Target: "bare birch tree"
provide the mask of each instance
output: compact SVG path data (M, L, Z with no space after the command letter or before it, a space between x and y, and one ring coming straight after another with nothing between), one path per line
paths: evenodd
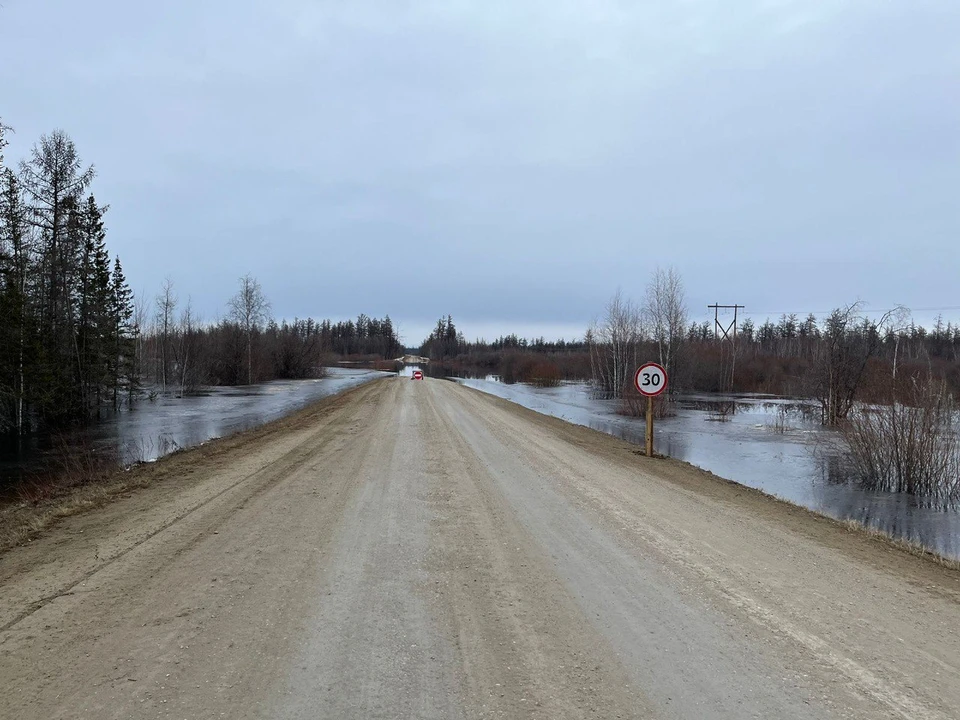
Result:
M639 347L644 335L641 313L633 302L623 296L619 288L607 305L604 317L600 321L595 321L588 331L586 338L589 346L593 379L596 386L612 397L620 398L632 373L638 365Z
M229 302L231 318L238 324L244 333L247 347L247 384L252 384L252 352L253 336L269 318L270 304L265 295L260 283L249 273L239 279L240 288L235 296Z
M880 350L885 332L903 323L908 311L900 306L884 313L878 321L872 322L862 313L863 303L859 301L833 310L824 322L821 341L814 356L811 370L806 379L809 394L817 398L821 406L823 424L835 426L845 419L854 405L869 362Z
M158 378L161 382L162 389L166 391L172 351L171 344L171 338L175 330L175 315L178 299L174 291L174 284L171 278L166 277L162 286L160 294L156 297L156 316L155 321L157 329L158 349Z
M197 360L197 331L200 321L193 310L191 298L188 296L186 304L180 315L179 323L175 333L174 354L177 371L177 379L180 387L179 396L183 397L195 389L198 384L195 378L194 366Z
M11 128L3 123L2 119L0 119L0 172L3 172L5 159L3 154L4 148L8 145L8 141L5 138L5 133L11 130Z
M133 299L133 314L132 319L135 330L134 337L133 361L131 371L133 381L128 385L128 404L132 407L135 396L139 389L140 381L146 367L146 337L148 333L149 311L149 305L145 291L141 290Z
M658 348L660 364L664 366L669 376L674 374L677 353L683 340L687 322L687 313L683 283L679 273L671 266L667 271L658 268L653 274L647 287L643 307L643 313L647 321L647 326Z

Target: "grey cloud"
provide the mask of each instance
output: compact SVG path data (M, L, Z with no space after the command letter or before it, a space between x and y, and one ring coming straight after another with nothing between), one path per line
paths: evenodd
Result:
M947 2L598 2L172 2L154 8L120 1L79 4L11 2L0 10L0 47L16 61L0 64L4 119L18 130L7 156L15 159L42 132L63 126L100 171L95 192L109 204L110 246L122 256L134 285L153 290L168 273L208 318L219 312L240 274L250 270L260 278L279 315L387 313L414 329L449 311L482 327L584 327L618 286L638 297L653 266L674 264L685 278L691 307L700 314L708 301L738 301L754 308L819 309L860 297L881 308L899 302L924 307L957 305L952 287L960 262L955 191L960 179L960 98L956 91L960 6ZM50 32L63 40L49 48Z

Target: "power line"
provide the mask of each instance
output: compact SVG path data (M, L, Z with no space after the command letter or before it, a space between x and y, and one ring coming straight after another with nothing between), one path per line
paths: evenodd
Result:
M740 314L753 316L762 315L768 316L791 315L803 316L810 315L828 315L835 310L815 311L779 311L745 311ZM917 312L952 311L960 311L960 306L942 306L938 307L904 308L912 313ZM886 308L888 309L864 310L859 311L860 314L880 314L896 310L898 308Z
M720 339L721 332L724 339L730 339L730 332L732 329L732 338L736 340L738 311L746 307L738 304L730 305L715 304L706 306L715 310L715 322L714 327L715 339ZM729 310L733 309L733 321L726 326L721 325L719 318L720 310Z

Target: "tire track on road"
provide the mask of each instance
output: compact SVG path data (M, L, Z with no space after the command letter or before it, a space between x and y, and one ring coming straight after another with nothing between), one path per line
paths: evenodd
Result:
M588 510L600 526L623 529L620 543L627 549L640 540L660 556L662 569L688 584L715 591L713 607L736 611L794 647L801 647L812 661L811 672L822 665L840 673L855 692L898 718L929 720L949 720L953 715L915 697L915 691L905 692L891 679L889 670L906 671L900 658L884 658L882 665L889 675L885 679L820 634L825 622L798 615L798 621L790 621L788 609L773 604L774 594L764 599L756 596L758 581L763 588L773 579L762 574L747 578L747 570L707 564L705 558L721 563L723 559L708 543L710 538L680 524L666 529L667 520L656 512L658 508L669 509L668 517L682 507L690 520L711 511L712 501L687 489L665 487L660 479L643 475L657 470L657 464L604 457L593 459L588 454L563 452L565 443L547 429L531 424L481 393L458 385L456 390L465 408L471 408L466 423L478 418L487 431L512 448L519 462L552 479L556 486ZM921 685L930 685L944 668L957 677L957 664L947 665L936 656L941 654L925 654L929 659L927 663L906 662L906 668L935 665L918 677ZM755 562L753 566L790 575L790 559L785 563ZM716 516L739 516L736 507L724 507ZM773 550L762 542L749 550L755 553ZM875 655L877 646L867 651L858 648L860 656ZM665 508L662 496L664 490L673 494ZM833 551L819 551L825 563ZM853 646L858 642L852 635L845 634ZM903 607L900 615L908 616L911 608ZM952 605L935 599L945 609ZM745 566L748 562L746 556L738 561ZM598 462L605 471L596 473ZM865 605L860 613L870 616ZM805 620L811 631L798 623ZM901 682L913 683L905 676ZM881 628L888 624L878 619ZM844 638L845 632L833 633Z
M240 504L247 502L266 490L294 468L307 462L312 457L322 453L337 437L329 435L329 426L338 423L343 423L345 419L335 413L326 417L304 444L298 445L277 458L245 475L165 521L121 550L104 559L56 590L40 597L0 626L0 633L6 633L53 601L70 594L78 587L158 536L210 506L221 498L253 480L259 480L257 486L239 500ZM356 397L361 403L367 401L366 392ZM218 521L223 523L229 519L228 513ZM6 637L0 637L0 647L5 641ZM190 546L184 546L178 552L184 552ZM372 388L362 387L369 392Z

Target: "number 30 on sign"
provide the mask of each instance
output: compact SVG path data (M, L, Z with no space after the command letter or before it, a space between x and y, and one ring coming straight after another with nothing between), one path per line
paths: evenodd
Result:
M635 374L635 387L642 395L650 397L660 395L666 389L667 383L667 375L665 369L657 363L649 362L640 367Z

